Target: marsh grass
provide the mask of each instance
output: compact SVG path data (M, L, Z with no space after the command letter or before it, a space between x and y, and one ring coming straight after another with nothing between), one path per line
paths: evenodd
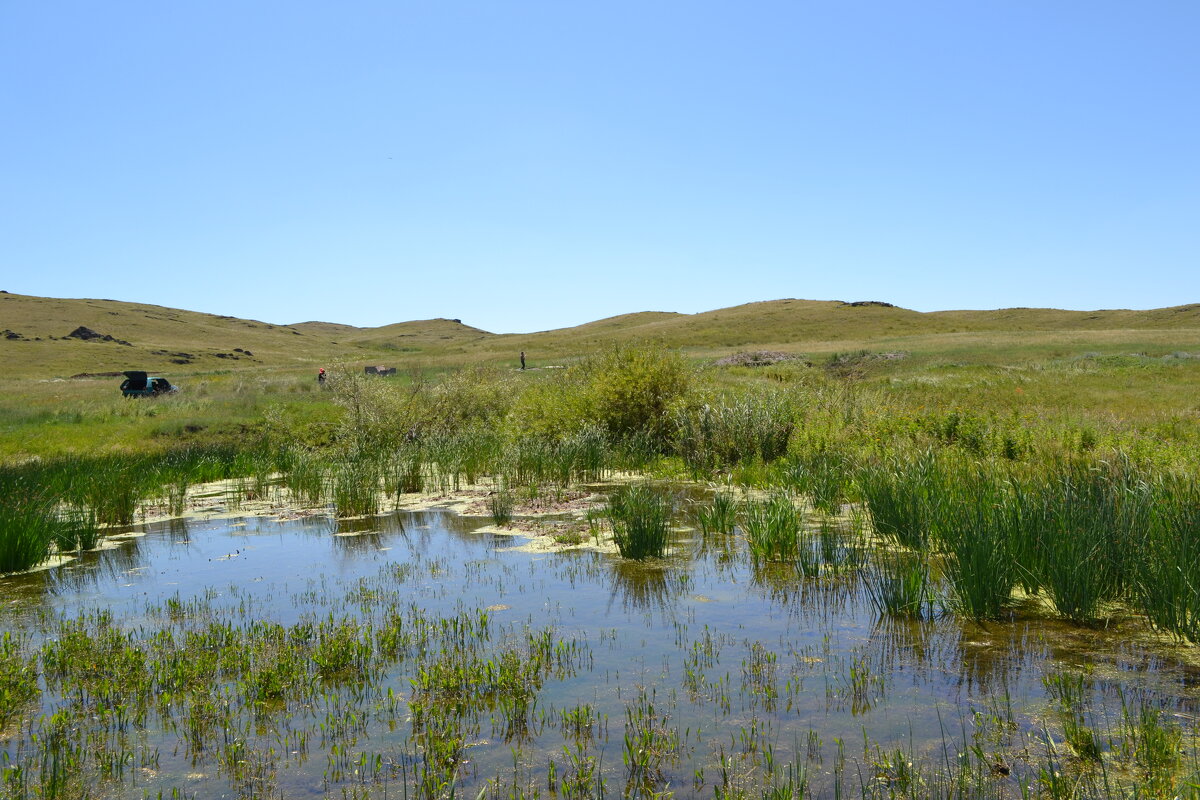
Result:
M1187 480L1177 476L1167 476L1155 487L1153 509L1149 516L1146 543L1137 584L1137 595L1141 608L1154 625L1194 644L1200 644L1200 488L1194 480Z
M320 455L304 450L293 450L288 452L283 473L283 484L297 500L307 506L319 506L325 502L328 484L328 471L327 460Z
M1150 489L1128 465L1072 463L1035 477L1035 482L1025 481L1018 488L1022 535L1033 537L1033 545L1017 548L1028 553L1032 546L1036 555L1028 567L1060 613L1077 623L1089 623L1097 618L1102 604L1129 598L1137 581L1141 561L1157 547Z
M395 495L423 492L425 487L425 471L424 466L425 454L419 444L410 442L405 444L396 450L390 460L388 466L389 484L393 489Z
M83 480L83 495L87 502L95 511L98 522L103 525L123 526L132 524L140 505L147 494L149 475L141 458L125 455L114 455L98 459L90 465L80 464Z
M958 473L953 480L943 480L939 505L933 520L933 533L946 555L944 570L950 585L949 603L963 615L976 619L996 619L1008 604L1017 578L1017 567L1012 557L1010 544L1021 523L1012 504L1006 501L1006 484L986 472L973 473Z
M862 466L856 473L856 484L867 508L876 533L912 550L922 550L927 547L930 527L942 495L942 474L933 455L928 453L913 459L896 456Z
M744 397L726 396L691 408L678 410L672 418L675 450L697 478L717 470L753 461L770 463L785 455L795 424L795 409L783 393L761 393Z
M732 493L727 491L720 491L715 494L709 504L698 506L695 511L696 522L706 540L710 536L727 534L733 532L737 524L738 506L736 499Z
M1094 686L1090 676L1083 672L1054 671L1043 676L1042 683L1047 692L1057 703L1065 738L1077 756L1087 761L1098 762L1102 759L1102 745L1096 730L1087 723L1091 696Z
M0 636L0 730L4 729L23 707L38 698L40 694L36 655L29 652L27 638L5 630Z
M672 501L648 484L638 483L621 487L610 496L605 512L613 531L613 538L622 557L639 560L663 556L667 547L672 507Z
M929 565L922 554L901 552L892 554L882 553L868 563L864 570L863 588L870 602L880 616L899 618L926 619L932 616L932 594Z
M95 549L101 537L100 530L94 510L87 507L69 506L59 508L59 531L54 542L59 551L74 551Z
M67 533L52 504L42 498L30 497L15 503L10 497L8 502L0 505L0 573L10 573L28 569L42 562L49 555L51 543L63 540Z
M340 517L367 516L378 514L380 505L380 478L378 466L373 460L362 458L345 461L334 466L332 473L332 486L331 493L336 515Z
M793 457L784 472L784 479L787 484L807 496L814 509L825 514L838 514L850 492L853 481L853 471L851 461L845 453L829 450L819 450L802 456Z
M1145 785L1152 796L1161 797L1169 796L1176 788L1183 768L1183 746L1184 732L1179 726L1162 722L1163 714L1161 710L1144 701L1136 705L1130 705L1122 694L1122 715L1124 732L1121 754L1136 766Z
M505 481L501 480L489 496L489 507L494 524L501 526L507 525L512 521L515 502L514 494L508 487Z
M746 501L742 508L743 527L751 555L757 561L793 561L802 560L805 565L809 565L810 559L800 559L801 553L800 541L802 526L802 516L790 494L777 490L766 501Z

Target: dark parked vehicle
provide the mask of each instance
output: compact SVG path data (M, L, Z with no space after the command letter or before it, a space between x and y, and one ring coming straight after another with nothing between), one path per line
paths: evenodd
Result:
M120 387L124 397L149 397L176 392L177 388L171 385L166 378L153 376L149 376L147 372L130 370L123 373L126 377Z

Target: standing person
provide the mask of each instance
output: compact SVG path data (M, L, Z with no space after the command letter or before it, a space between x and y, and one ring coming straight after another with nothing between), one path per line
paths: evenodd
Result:
M520 354L520 358L521 370L526 370L526 361L525 352L521 350Z
M319 384L323 385L326 380L326 374L324 368L319 368L317 379Z

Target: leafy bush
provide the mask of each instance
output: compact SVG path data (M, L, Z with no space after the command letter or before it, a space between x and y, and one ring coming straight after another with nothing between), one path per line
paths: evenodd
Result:
M598 425L617 439L649 435L660 447L668 438L671 413L675 405L688 391L692 382L692 370L680 354L655 345L640 344L614 347L559 374L527 386L513 405L509 419L514 435L565 438L591 425Z

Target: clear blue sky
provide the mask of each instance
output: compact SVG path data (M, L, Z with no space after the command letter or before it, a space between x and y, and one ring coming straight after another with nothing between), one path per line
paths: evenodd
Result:
M498 333L542 330L644 309L691 312L780 297L886 301L921 310L1023 306L1150 308L1200 300L1200 1L1014 0L768 2L624 1L226 2L0 0L0 288L25 294L130 300L285 323L315 319L369 325L449 316Z

